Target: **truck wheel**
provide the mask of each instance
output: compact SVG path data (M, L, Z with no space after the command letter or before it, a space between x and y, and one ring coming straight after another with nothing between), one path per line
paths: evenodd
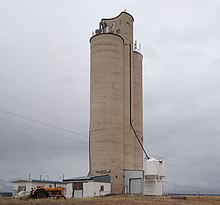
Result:
M60 200L61 199L62 200L66 200L66 197L65 196L61 196Z
M66 197L64 196L57 196L56 199L65 200L66 200Z
M48 198L47 197L46 192L44 191L40 191L36 193L36 199Z

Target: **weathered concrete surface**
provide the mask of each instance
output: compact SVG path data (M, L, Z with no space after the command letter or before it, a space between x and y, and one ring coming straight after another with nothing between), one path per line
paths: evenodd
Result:
M102 33L94 36L90 39L91 47L91 58L90 111L90 175L98 175L101 173L111 173L112 193L123 193L123 169L129 169L138 170L143 169L143 151L132 130L130 123L132 122L142 143L143 143L143 124L142 91L142 55L137 52L133 52L133 16L123 11L118 17L100 20L104 26Z

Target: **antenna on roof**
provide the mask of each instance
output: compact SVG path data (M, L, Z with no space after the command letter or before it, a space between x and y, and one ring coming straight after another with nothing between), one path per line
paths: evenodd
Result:
M126 8L125 7L124 12L126 12Z
M139 43L139 47L138 49L140 52L141 48L141 43Z
M137 50L137 40L135 40L134 46L134 50Z

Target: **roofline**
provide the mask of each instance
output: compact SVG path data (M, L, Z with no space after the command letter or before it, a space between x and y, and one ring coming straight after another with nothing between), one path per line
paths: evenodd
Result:
M91 37L89 41L91 44L92 39L95 37L103 35L113 35L121 38L123 41L124 43L124 41L123 37L117 34L113 33L99 33L101 34L96 34Z
M92 180L98 178L110 176L111 175L107 174L105 175L91 176L78 177L74 178L67 179L63 179L63 181L87 181Z
M118 15L114 17L110 18L105 18L101 19L101 21L106 20L113 20L119 17L123 14L129 15L132 19L134 23L134 19L132 15L124 11L122 12Z
M32 182L38 182L42 183L40 182L47 183L55 183L66 184L62 181L58 181L48 180L41 180L33 179Z
M20 179L11 181L12 183L21 182L32 182L47 183L53 183L66 184L62 181L58 181L48 180L43 180L33 179L29 180L23 179Z
M33 180L27 179L16 179L9 181L12 183L21 181L26 182L31 182Z
M138 54L142 56L143 59L143 55L138 51L134 50L133 52Z

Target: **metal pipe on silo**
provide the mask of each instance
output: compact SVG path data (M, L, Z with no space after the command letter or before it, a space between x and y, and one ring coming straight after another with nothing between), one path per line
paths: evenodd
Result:
M143 146L143 112L142 81L142 61L143 57L140 52L134 51L132 52L131 45L130 46L130 55L131 57L131 51L133 54L133 60L132 62L130 57L130 123L130 124L132 131L132 136L134 133L133 144L134 160L135 164L134 165L134 169L142 169L143 167L143 152L144 152L147 159L149 159L149 157L146 152Z

